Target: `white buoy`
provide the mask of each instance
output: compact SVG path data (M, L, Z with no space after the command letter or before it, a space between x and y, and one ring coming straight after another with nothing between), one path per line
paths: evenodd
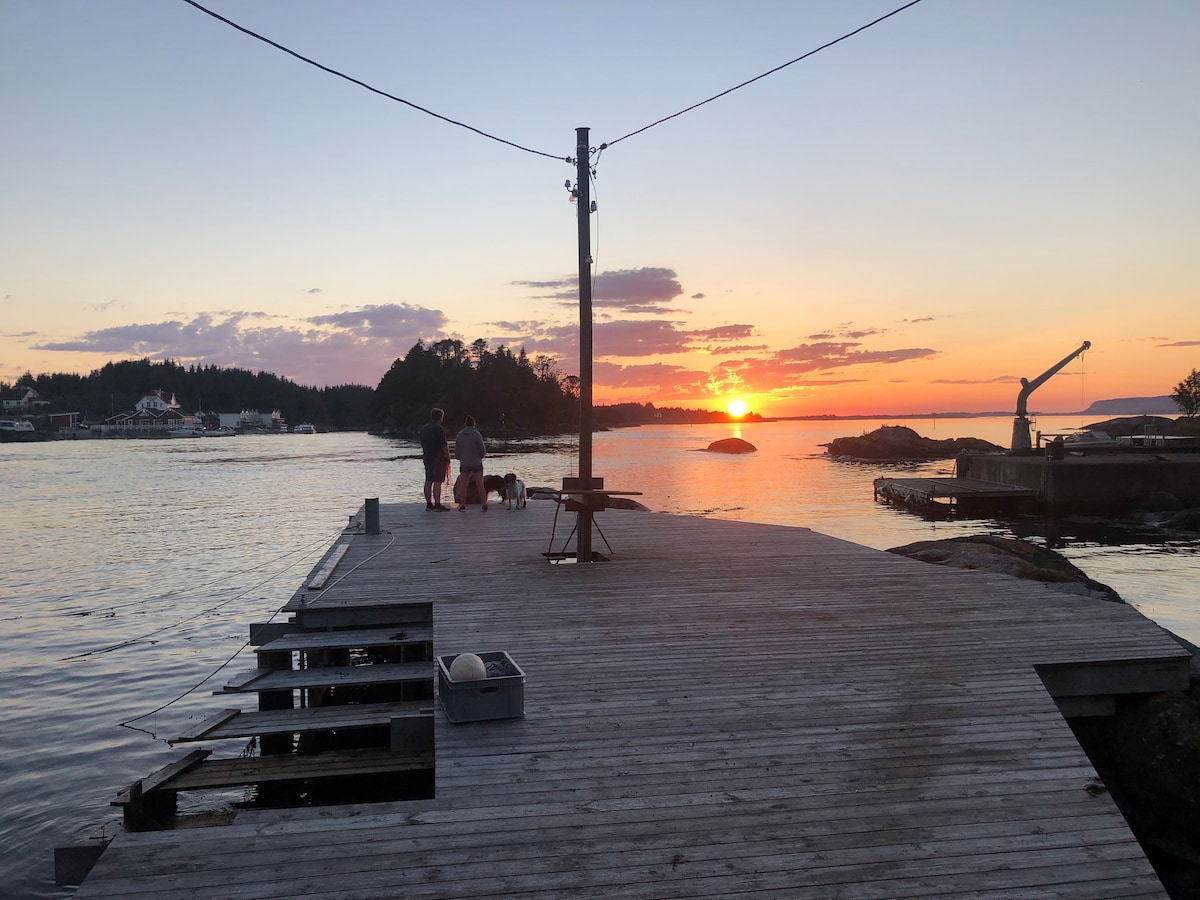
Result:
M450 677L456 682L483 680L487 677L485 664L478 655L468 653L458 655L451 664L449 671Z

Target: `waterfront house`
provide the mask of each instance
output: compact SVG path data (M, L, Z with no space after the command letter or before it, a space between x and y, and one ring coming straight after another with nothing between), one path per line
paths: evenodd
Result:
M286 433L288 428L279 410L275 409L268 413L263 412L253 409L243 409L239 417L238 428L247 433Z
M186 427L193 425L194 417L183 413L173 394L169 395L162 390L155 390L145 394L135 405L134 410L120 413L105 420L105 430L131 430L150 433L164 433L171 429Z
M4 411L27 410L47 406L49 401L42 400L37 391L27 386L21 386L5 391L0 398Z

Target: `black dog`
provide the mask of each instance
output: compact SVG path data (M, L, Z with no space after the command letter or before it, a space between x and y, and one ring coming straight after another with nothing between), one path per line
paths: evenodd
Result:
M478 496L478 491L474 482L461 474L457 477L454 487L453 494L455 501L460 504L479 504L483 502ZM501 503L507 499L504 477L495 475L484 475L485 494L497 493Z

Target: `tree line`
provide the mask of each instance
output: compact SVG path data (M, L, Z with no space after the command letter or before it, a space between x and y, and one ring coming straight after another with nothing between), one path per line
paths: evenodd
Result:
M45 412L79 412L85 421L98 422L127 411L150 389L173 395L185 413L239 412L244 409L279 411L287 423L311 422L323 428L412 435L427 421L432 407L441 407L452 430L471 414L483 428L510 434L569 433L579 428L579 377L561 374L554 358L541 353L530 357L523 348L515 352L502 345L493 350L483 338L468 344L455 338L416 344L403 357L396 359L375 388L352 384L324 388L306 387L272 374L231 367L180 365L172 361L130 360L110 363L85 375L59 373L21 376L14 386L32 388L49 404ZM725 412L656 406L651 403L622 403L593 409L595 427L608 427L732 421ZM760 420L755 413L739 420ZM14 387L0 382L2 392Z
M403 357L395 360L376 388L371 409L374 428L391 433L410 433L426 422L434 406L445 410L447 426L455 430L467 415L473 415L482 428L515 433L545 433L577 429L579 418L578 376L562 375L552 357L540 353L531 359L523 348L515 353L504 345L492 350L485 339L478 339L468 345L455 338L426 343L418 342Z
M160 362L144 359L109 363L87 375L64 373L37 375L26 373L17 380L15 387L32 387L49 405L45 412L79 412L85 421L98 422L131 409L150 390L160 390L175 397L184 413L207 412L239 412L245 408L267 412L277 409L288 423L309 421L340 430L362 430L370 426L371 387L352 385L320 388L306 387L268 373L257 373L242 369L211 366L182 366L169 360ZM0 384L0 389L10 390L12 386Z

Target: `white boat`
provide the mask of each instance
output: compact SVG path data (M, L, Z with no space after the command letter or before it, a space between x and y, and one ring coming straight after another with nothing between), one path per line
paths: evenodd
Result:
M301 423L294 426L293 433L298 434L317 434L315 426L310 423Z
M0 431L6 431L18 433L33 433L35 429L32 423L25 419L0 419Z
M234 430L224 426L217 428L207 429L199 425L171 429L168 433L171 438L197 438L220 437L231 437L237 435Z
M1117 447L1119 442L1106 432L1098 430L1084 430L1071 434L1063 435L1063 442L1070 449Z

